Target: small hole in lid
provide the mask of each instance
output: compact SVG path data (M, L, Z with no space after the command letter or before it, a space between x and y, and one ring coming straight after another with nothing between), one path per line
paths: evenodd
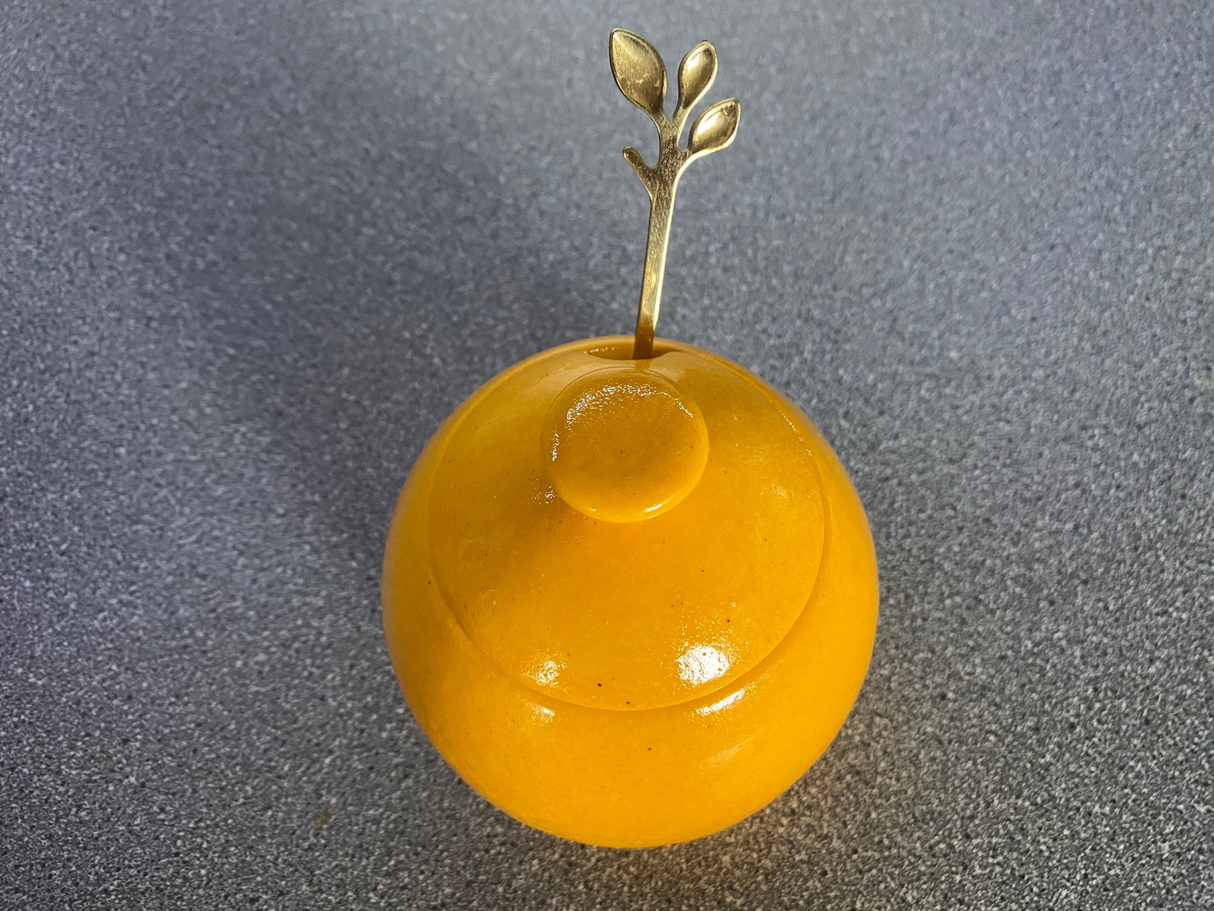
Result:
M624 361L633 360L632 356L634 341L629 339L604 344L587 350L586 353L595 357L608 360ZM653 359L659 358L673 349L659 341L655 342Z

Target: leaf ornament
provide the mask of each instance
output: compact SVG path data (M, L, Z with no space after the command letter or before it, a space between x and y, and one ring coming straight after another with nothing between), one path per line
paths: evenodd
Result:
M667 85L666 67L656 49L643 37L621 29L612 32L610 42L610 57L612 72L619 89L628 100L654 118L664 116L663 108Z
M694 158L725 148L730 145L735 138L740 118L740 102L736 99L728 99L716 103L705 110L694 122L689 135L688 150Z

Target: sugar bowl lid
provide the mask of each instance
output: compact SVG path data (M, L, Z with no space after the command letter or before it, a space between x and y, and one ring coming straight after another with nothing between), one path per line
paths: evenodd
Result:
M825 538L825 516L819 479L804 416L763 381L724 358L687 345L659 341L652 359L632 360L632 338L615 337L568 344L524 361L475 393L454 417L429 493L427 535L431 569L443 600L472 643L515 680L557 699L602 709L641 710L694 700L734 681L772 652L804 609L816 578Z

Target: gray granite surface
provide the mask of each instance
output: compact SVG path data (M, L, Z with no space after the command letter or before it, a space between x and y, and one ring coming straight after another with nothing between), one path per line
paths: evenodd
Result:
M0 908L896 909L909 908L1188 909L1214 906L1214 4L869 0L714 4L224 0L4 1L0 27ZM717 42L722 71L711 96L744 100L739 141L688 172L677 212L661 331L750 365L798 401L838 449L870 511L883 581L881 624L869 678L849 722L822 760L782 799L728 832L682 846L628 853L566 843L519 825L472 794L429 747L402 702L382 639L377 583L388 518L413 458L444 415L494 372L551 344L631 328L639 281L647 200L619 149L655 147L651 125L616 92L606 62L606 33L616 24L646 33L672 62L701 37Z

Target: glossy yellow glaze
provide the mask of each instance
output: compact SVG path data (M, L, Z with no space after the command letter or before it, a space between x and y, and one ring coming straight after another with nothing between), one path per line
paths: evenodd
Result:
M834 738L859 690L870 656L877 616L877 568L865 515L843 467L801 411L763 381L729 361L691 346L659 341L653 360L629 361L632 338L616 337L574 343L542 353L502 373L471 396L440 428L417 461L397 506L386 551L383 595L387 640L405 696L426 733L456 770L487 799L526 823L571 839L612 846L646 846L688 840L726 827L766 804L799 777Z

